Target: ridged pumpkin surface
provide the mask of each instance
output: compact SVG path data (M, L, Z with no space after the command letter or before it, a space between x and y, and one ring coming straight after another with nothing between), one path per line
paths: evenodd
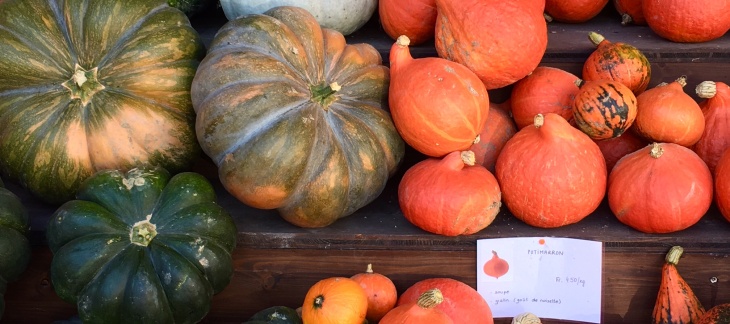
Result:
M633 123L637 114L637 100L631 90L620 82L607 80L595 80L582 84L573 103L573 117L577 126L590 137L595 140L600 140L614 138L623 134Z
M99 169L128 169L141 163L158 164L174 172L186 168L200 152L194 133L194 113L190 100L190 85L199 61L205 52L202 42L184 14L163 1L133 0L122 2L111 0L13 0L0 2L0 126L0 168L11 178L15 179L45 201L57 203L71 199L82 181Z
M230 193L244 203L257 208L276 209L289 222L302 227L322 227L350 214L375 199L382 191L404 155L405 145L386 110L390 71L382 63L380 55L372 46L365 44L348 45L341 33L320 27L312 15L303 9L294 7L278 7L262 15L249 15L230 21L219 30L193 81L192 97L197 116L196 131L202 148L218 167L220 181Z
M632 45L620 42L611 42L598 33L590 32L589 38L597 47L589 56L584 63L582 72L582 76L585 81L592 81L604 79L620 82L630 89L636 96L647 88L651 78L651 67L650 63L643 53L637 48Z
M27 235L29 231L29 216L27 210L22 204L19 198L6 188L0 179L0 319L2 319L5 307L4 298L7 283L16 280L26 268L31 257L31 247Z
M676 267L683 252L682 246L673 246L666 255L664 264L662 267L660 285L652 315L652 324L691 323L697 323L705 311L701 303L689 285L680 274Z

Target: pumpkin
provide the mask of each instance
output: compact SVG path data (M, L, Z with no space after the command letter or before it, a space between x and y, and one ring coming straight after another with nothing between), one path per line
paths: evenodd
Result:
M620 136L604 140L599 140L595 142L599 147L606 162L608 172L610 172L619 160L626 155L642 148L650 144L630 130L625 132Z
M681 77L668 84L662 83L653 88L646 91L637 96L637 103L638 109L636 118L634 122L634 130L641 136L651 142L659 142L674 143L689 147L698 142L704 132L705 120L702 110L696 101L682 90L686 83L685 77Z
M215 202L216 198L213 187L202 175L191 172L178 173L174 176L162 168L144 166L124 172L117 170L106 170L98 172L84 182L77 193L77 199L62 204L50 218L46 231L48 245L53 255L50 274L55 292L63 300L77 305L79 316L83 322L116 323L124 321L170 323L192 323L201 320L209 310L212 296L221 291L228 285L233 273L231 253L236 243L236 226L229 214Z
M395 172L405 152L405 145L386 110L390 72L382 63L380 55L372 46L365 44L348 45L340 33L320 27L312 15L303 9L294 7L278 7L262 15L250 15L225 23L210 45L209 52L202 62L193 81L191 92L194 107L197 114L196 127L199 143L218 168L220 181L229 193L247 205L262 209L276 209L285 220L300 227L322 227L350 214L374 200L383 190L387 181Z
M341 277L331 277L320 280L309 288L304 299L302 310L302 317L303 323L329 324L361 324L365 320L368 306L368 299L365 292L362 288L359 283L349 278Z
M643 0L613 0L613 3L616 10L621 16L621 25L646 25L646 20L643 13L642 4Z
M397 301L398 294L395 286L391 279L384 275L373 271L372 264L368 264L365 272L355 274L351 278L360 284L367 296L368 300L368 305L366 317L368 322L377 323L387 313L394 308Z
M449 0L436 0L437 8L437 17L435 35L435 46L439 56L464 65L475 72L489 90L504 87L512 84L526 76L538 66L547 47L547 25L541 13L537 11L540 1L533 1L529 5L528 1L468 0L453 1ZM489 26L499 26L494 28L485 25L485 21L489 21Z
M495 166L495 175L500 184L503 202L515 217L532 226L544 228L552 228L576 223L592 213L600 204L605 194L607 173L605 161L598 146L584 133L572 126L562 117L553 113L536 115L534 124L521 129L505 144Z
M547 19L567 23L583 23L593 18L598 15L608 2L608 0L545 0L545 13L550 17Z
M714 174L713 172L714 178L715 200L718 208L721 214L726 220L730 221L730 154L730 150L726 150L725 152L718 161L716 167Z
M583 80L588 81L593 81L602 79L616 81L621 83L627 87L636 95L640 94L647 88L651 78L651 67L650 63L644 54L637 48L632 45L621 42L610 42L601 34L594 32L589 32L589 38L593 44L597 47L589 56L584 63L582 73Z
M402 35L392 46L390 54L390 72L391 80L388 100L394 124L404 141L420 153L433 157L441 157L451 152L468 149L477 139L485 124L489 113L489 101L488 92L477 76L463 65L439 57L428 57L414 60L409 51L409 39ZM425 92L429 95L417 95Z
M473 152L475 156L475 163L483 166L493 173L494 171L496 160L500 153L503 146L517 131L517 127L513 119L509 114L509 108L502 104L490 103L489 116L482 130L478 135L479 141L471 145L468 150Z
M694 323L701 324L726 324L730 323L730 303L722 303L724 304L719 304L709 309Z
M725 151L730 147L730 87L726 84L722 82L704 81L697 86L696 91L697 95L701 98L706 98L700 104L705 121L705 127L700 139L696 142L692 148L708 166L711 172L714 172L717 162Z
M690 149L674 143L655 143L627 155L617 162L609 176L608 183L608 203L611 210L620 222L644 233L669 233L683 230L697 223L708 210L712 202L713 194L713 184L712 175L704 162Z
M302 320L295 309L285 306L272 306L257 312L249 318L250 319L243 324L302 324Z
M540 66L527 76L516 82L512 88L510 98L513 117L518 128L520 129L533 124L535 114L540 114L555 113L560 115L570 122L573 118L573 102L579 90L580 79L573 74L562 69L544 66Z
M350 0L346 1L296 0L220 0L220 5L224 13L228 20L234 20L238 17L255 14L262 14L276 7L283 6L292 6L302 8L308 11L322 27L335 30L344 35L348 35L353 33L358 30L368 22L375 12L378 5L378 0Z
M0 319L2 319L5 307L4 300L4 296L6 289L6 284L16 280L26 268L31 256L31 247L27 236L30 229L28 212L21 202L20 199L9 190L5 188L2 181L0 179Z
M730 11L730 1L724 0L643 0L642 7L647 25L659 36L674 42L691 43L705 42L722 37L730 28L730 15L726 14Z
M437 13L435 0L379 0L378 11L381 25L388 36L395 40L401 35L407 36L410 40L410 44L415 45L421 44L434 38L435 28Z
M683 252L682 246L673 246L666 255L664 264L662 270L660 285L658 294L652 314L652 324L679 323L698 323L705 310L691 288L680 274L677 268L678 262Z
M192 17L205 10L209 8L213 4L217 2L213 0L167 0L168 5L179 9L185 13L188 17Z
M476 165L473 151L454 151L441 159L435 158L428 158L417 163L409 168L404 174L398 187L398 197L399 205L404 216L410 223L428 232L448 236L468 235L473 234L487 227L493 222L500 210L501 204L501 197L499 185L493 174L481 165Z
M391 311L387 313L379 323L382 324L419 324L423 323L436 324L451 324L455 322L445 313L436 307L443 302L443 295L437 287L426 291L418 297L417 301L403 304L395 308Z
M71 199L82 181L101 169L129 169L142 163L159 165L175 173L189 167L199 154L194 128L195 115L190 100L189 88L200 58L205 54L203 43L182 12L167 5L164 1L136 0L121 2L114 0L73 0L62 2L41 0L1 1L0 4L0 104L0 145L0 169L10 178L15 180L46 202L61 203Z
M623 134L633 123L637 114L637 100L631 90L620 82L601 79L582 83L573 103L573 115L576 125L593 140L603 140L617 137Z
M416 282L406 289L401 295L398 300L397 307L403 305L416 302L423 293L434 288L439 290L442 293L443 301L435 307L446 314L452 319L453 323L488 324L493 324L494 320L492 314L491 309L484 298L472 287L456 279L440 277L422 279Z

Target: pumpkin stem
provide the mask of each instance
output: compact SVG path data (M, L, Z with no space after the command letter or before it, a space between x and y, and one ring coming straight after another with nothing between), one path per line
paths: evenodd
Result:
M683 248L680 246L672 246L667 254L666 253L665 261L670 264L677 265L680 258L683 253Z
M476 154L472 151L468 150L466 151L462 151L460 154L462 160L464 164L470 166L474 166L476 162L475 155Z
M697 94L700 98L704 98L707 99L712 98L716 95L717 91L717 86L715 82L711 81L704 81L697 85L697 86L695 90Z
M625 26L630 24L633 23L633 19L629 14L625 13L623 14L622 15L622 19L621 24Z
M543 13L544 19L549 23L553 21L553 17L546 13Z
M330 84L321 84L317 86L310 86L311 100L319 104L326 110L330 104L334 101L335 97L333 95L342 88L337 82L334 82Z
M585 83L585 81L581 79L576 79L574 83L577 86L575 87L581 88Z
M527 312L518 315L514 317L511 323L514 324L541 324L541 322L540 318L536 315L532 313Z
M131 243L144 247L148 246L157 234L156 225L150 222L152 215L147 215L146 219L135 223L130 231L130 239Z
M399 46L403 46L405 47L409 46L410 42L410 39L405 35L401 35L397 38L396 42Z
M61 85L70 91L70 98L80 100L84 106L90 101L94 94L106 88L98 80L98 68L94 68L90 70L86 70L77 64L75 67L73 75L65 82Z
M315 309L319 309L323 307L324 300L324 296L322 295L318 295L314 300L313 305Z
M433 308L437 306L443 302L443 296L441 292L438 288L434 288L424 292L424 293L420 295L417 301L418 306L424 309L429 309Z
M533 121L533 125L537 128L539 128L543 126L544 122L544 116L541 114L536 114Z
M686 86L687 82L686 81L687 77L685 76L680 76L679 78L674 81L678 83L683 87Z
M590 41L596 46L597 46L606 39L605 38L603 35L602 35L596 32L591 31L588 35Z
M370 262L367 266L366 273L370 273L369 274L374 272L372 266L372 265Z
M659 158L663 154L663 150L662 146L658 143L654 142L656 143L652 143L652 147L650 152L650 156L654 158Z

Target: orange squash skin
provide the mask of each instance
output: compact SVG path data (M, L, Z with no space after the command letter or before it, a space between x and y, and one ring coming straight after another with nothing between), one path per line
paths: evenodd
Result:
M378 11L381 24L384 30L392 39L396 39L401 35L407 36L410 40L412 45L416 45L421 44L434 38L436 19L437 16L435 0L379 0Z
M484 127L479 135L479 141L471 145L469 150L475 153L475 163L486 167L490 172L494 173L496 160L505 144L517 131L517 127L513 119L509 115L509 111L498 105L490 103L489 117L486 122Z
M451 324L455 322L445 313L436 307L443 302L443 297L439 289L435 288L423 293L416 301L403 304L395 308L387 314L379 323L382 324L420 324L424 323L433 324Z
M649 143L630 130L623 133L621 136L609 139L595 141L603 154L607 167L609 173L620 159L626 155L642 148L649 144Z
M644 17L642 6L643 0L613 0L614 7L621 16L622 17L621 24L623 25L627 25L631 24L636 25L646 25L646 21Z
M598 15L608 2L608 0L546 0L545 11L553 20L568 23L580 23L588 21Z
M387 313L394 308L397 301L397 290L391 279L384 275L373 271L372 264L369 264L365 272L356 274L351 277L354 281L358 282L365 292L368 298L368 305L366 317L369 322L376 323Z
M460 281L450 278L430 278L419 281L406 289L401 295L398 300L397 306L413 302L426 291L437 287L441 291L444 300L436 307L448 315L454 323L485 324L494 324L491 308L481 295L472 287Z
M674 246L670 250L667 255L662 269L661 280L658 294L652 316L652 324L693 323L697 323L705 312L704 308L688 284L680 274L677 268L677 263L682 253L682 248L678 246Z
M725 324L730 323L730 303L723 303L715 306L706 311L695 324Z
M544 123L539 127L533 125L523 128L508 141L497 160L495 175L501 185L503 202L515 217L532 226L544 228L553 228L576 223L592 213L600 204L605 194L607 173L605 161L597 144L586 135L557 114L547 113L544 117Z
M637 103L636 98L629 88L617 81L603 80L587 81L582 85L573 103L573 115L577 126L590 137L595 140L603 140L617 137L624 133L634 122L637 114Z
M319 281L310 287L304 299L302 310L302 319L304 323L329 324L337 324L350 323L357 324L361 323L365 320L368 306L368 300L366 295L360 284L350 278L340 277L330 277Z
M705 81L698 85L697 90L698 95L702 98L708 98L700 103L700 107L704 116L705 122L704 132L692 148L707 164L711 172L714 172L716 166L718 161L722 155L730 146L730 87L726 84L722 82L709 82Z
M646 233L669 233L683 230L697 223L708 210L713 200L713 182L711 173L704 162L690 149L674 143L654 143L623 157L614 167L609 176L608 183L608 201L610 209L619 221L639 231Z
M522 128L533 123L534 117L537 114L555 113L560 115L570 122L573 118L573 102L579 90L578 83L580 80L576 75L558 68L543 66L539 66L534 71L524 78L516 82L512 88L510 97L513 117L518 128Z
M730 221L730 150L726 150L725 152L718 161L714 174L715 201L720 212L726 220Z
M706 42L723 36L730 28L730 1L724 0L643 0L642 7L647 24L655 33L664 38L674 42L691 43Z
M611 42L598 33L590 32L588 37L597 47L589 56L583 65L582 76L585 81L591 81L603 79L611 80L619 82L625 85L636 95L645 91L649 84L651 77L651 64L643 53L637 48L632 45L620 42Z

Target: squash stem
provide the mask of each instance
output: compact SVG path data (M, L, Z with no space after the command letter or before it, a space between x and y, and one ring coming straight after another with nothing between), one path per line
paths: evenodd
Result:
M695 90L698 97L706 99L713 98L717 93L717 86L715 82L711 81L704 81L697 85L697 86Z
M670 264L677 265L680 258L683 253L683 248L680 246L675 246L671 247L665 258L665 261Z
M441 292L438 288L433 288L423 293L417 300L417 305L424 309L429 309L433 308L437 306L443 302L443 296Z
M150 222L151 215L147 215L147 219L138 222L133 225L130 231L130 239L131 243L144 247L148 246L157 234L156 225Z
M335 97L333 95L342 88L337 82L334 82L330 84L322 84L315 86L310 87L312 101L313 101L319 104L326 110L330 104L334 101Z

